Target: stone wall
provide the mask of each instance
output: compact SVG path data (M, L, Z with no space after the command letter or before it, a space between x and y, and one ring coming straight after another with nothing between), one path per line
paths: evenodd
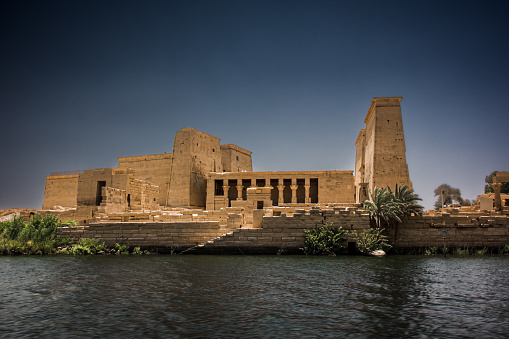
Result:
M127 204L127 196L126 191L110 187L102 187L102 201L100 205L97 210L100 213L106 214L113 213L125 212Z
M485 216L453 215L445 213L437 216L425 215L412 217L402 225L397 228L391 227L387 229L390 237L395 240L395 247L400 249L407 250L431 246L442 247L444 239L441 234L442 229L446 231L447 235L445 239L447 247L454 248L474 247L481 248L486 247L494 249L505 245L509 245L509 216Z
M314 209L307 210L297 208L290 218L284 212L279 216L263 217L261 228L243 228L237 229L232 233L206 244L199 249L199 253L227 253L231 254L264 253L268 254L287 253L297 253L302 254L305 240L305 230L318 228L325 224L351 231L360 231L369 228L370 223L368 215L354 209L339 208L322 210ZM346 241L351 242L354 241L350 236Z
M58 176L47 176L44 197L44 201L41 209L51 209L56 206L69 207L75 207L77 203L78 179L78 175L62 175Z
M323 203L354 203L355 196L354 177L352 171L326 171L324 174L318 177L318 202Z
M226 145L221 145L222 163L223 171L227 172L231 172L252 171L252 165L251 152L243 149L235 145L228 144Z
M185 128L177 132L174 141L172 169L170 179L168 206L177 207L195 206L200 207L206 207L206 181L207 173L211 172L222 171L222 166L221 153L219 139L202 132L199 132L191 128Z
M133 172L127 169L103 168L99 169L86 170L81 174L79 175L77 201L78 206L99 206L102 199L102 187L109 187L126 190L128 182L128 175Z
M159 187L148 182L143 180L137 179L132 175L129 175L128 180L127 190L126 191L130 200L126 206L128 209L153 210L159 210L159 206L157 202L157 198L159 195Z
M253 226L248 228L243 213L228 213L236 208L211 212L193 213L190 209L189 214L176 216L181 219L173 219L169 215L154 217L154 222L106 222L71 228L63 228L59 230L61 235L69 235L76 239L81 237L102 238L110 245L117 243L143 247L191 249L190 253L265 253L269 254L284 253L302 253L306 229L313 229L325 224L351 231L361 232L371 227L371 223L369 215L355 207L338 207L331 208L280 208L271 215L268 210L254 210ZM447 231L446 244L448 248L486 248L497 249L509 244L509 216L482 216L452 215L445 213L440 216L413 216L404 224L386 227L386 232L396 251L403 252L417 250L430 246L443 247L442 229ZM346 241L353 244L354 240L350 235Z
M401 97L396 97L392 98L374 98L364 122L366 123L365 133L361 130L360 139L358 137L357 148L364 148L356 152L358 156L364 155L363 167L356 168L355 171L364 170L356 174L356 183L364 182L368 184L371 191L375 187L387 187L388 185L394 189L396 182L400 185L406 184L411 188L412 186L409 178L408 167L406 161L406 151L404 137L400 103ZM363 163L358 158L356 164Z
M148 181L159 187L159 191L156 202L161 206L165 206L167 202L168 187L171 173L173 155L165 153L164 154L148 155L144 156L124 157L118 158L119 161L118 168L129 168L134 170L135 177L142 180Z
M238 225L234 225L232 229L220 226L218 222L210 221L204 222L184 222L162 223L139 223L135 222L121 223L111 223L91 224L87 226L67 227L62 227L58 229L59 235L63 237L68 236L77 241L81 238L92 238L104 240L107 246L113 246L117 243L128 246L154 249L159 249L163 252L167 252L171 249L177 249L182 250L202 243L231 231Z

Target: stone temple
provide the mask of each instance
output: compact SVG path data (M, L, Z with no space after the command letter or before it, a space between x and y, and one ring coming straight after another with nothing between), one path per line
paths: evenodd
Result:
M390 187L394 189L396 184L412 186L409 176L399 96L373 99L355 143L356 148L355 169L345 171L304 171L252 172L251 152L236 145L221 145L220 139L187 127L176 133L172 153L135 156L118 158L118 167L54 173L47 177L44 199L42 210L14 210L0 211L0 221L19 216L28 219L38 213L55 215L62 221L75 220L79 225L58 227L59 235L76 240L87 238L102 239L108 247L118 244L155 250L160 253L229 253L233 254L260 253L302 253L307 230L318 228L325 224L348 230L348 252L355 253L357 242L353 232L362 232L376 226L368 213L362 209L362 202L366 200L375 187ZM400 222L384 223L385 232L395 251L415 253L429 247L443 247L446 241L448 248L481 248L500 252L509 242L509 199L501 194L501 184L509 180L509 172L498 172L493 183L494 193L479 197L477 206L443 208L438 212L412 214Z
M368 198L368 191L374 188L407 184L411 187L405 153L405 145L400 104L401 97L374 98L364 121L366 125L360 132L355 143L356 147L355 171L306 171L252 172L251 151L232 144L222 145L219 138L186 127L176 133L172 153L126 157L118 158L118 167L54 173L47 177L42 210L68 209L60 218L76 220L81 224L104 220L131 220L143 213L151 213L153 221L159 210L163 216L167 212L189 209L195 210L218 211L231 208L251 214L253 210L273 209L279 207L345 204L357 204ZM246 221L251 222L252 217L248 215Z

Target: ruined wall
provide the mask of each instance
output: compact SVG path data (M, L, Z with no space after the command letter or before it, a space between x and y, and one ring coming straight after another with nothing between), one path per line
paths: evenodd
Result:
M401 98L398 97L394 98L374 98L365 120L366 126L366 132L364 150L365 158L364 181L369 184L370 191L375 187L385 187L388 185L394 189L396 182L400 185L407 184L411 189L411 183L409 178L408 167L406 161L406 151L404 139L400 104Z
M70 207L75 207L77 203L78 179L78 175L63 175L59 176L47 176L44 197L44 201L41 209L51 209L55 206Z
M104 187L109 187L126 190L128 181L128 174L133 173L126 169L103 168L99 169L86 170L81 174L79 175L78 182L78 187L77 202L78 206L99 206L101 201L102 193L99 182L104 182Z
M170 177L173 155L164 153L165 154L148 155L144 156L124 157L118 158L119 161L118 168L129 168L134 170L136 178L150 182L159 187L159 192L156 201L158 205L166 206L167 200L168 188Z
M446 246L450 248L481 247L496 248L509 244L509 217L505 216L484 216L452 215L444 212L443 215L431 216L429 215L417 216L412 217L397 229L393 227L387 229L391 238L395 240L395 247L401 249L412 249L433 246L443 248L443 238L441 234L441 230L447 230L446 242Z
M100 213L108 214L113 213L125 212L127 208L127 195L125 190L118 189L110 187L102 187L102 201L100 205L97 210Z
M284 213L279 216L263 217L261 228L242 228L234 230L234 232L206 244L199 249L199 253L230 253L234 254L259 253L275 254L280 253L303 253L302 249L304 245L306 229L314 229L320 227L324 224L328 224L334 227L342 227L343 229L360 231L369 228L369 216L354 209L339 208L319 210L317 209L306 210L302 209L296 209L291 218ZM350 237L346 240L350 242L354 240Z
M355 192L354 177L351 171L328 171L318 177L318 201L322 203L355 203L355 199L354 196Z
M252 165L251 152L250 152L232 144L226 145L221 145L221 152L223 171L227 172L231 172L252 171Z
M58 229L58 235L65 237L69 236L76 241L82 238L98 238L104 240L107 246L113 246L117 243L132 247L151 248L159 248L163 250L168 250L172 248L182 250L205 242L233 230L225 227L220 227L218 222L212 221L198 222L151 223L134 222L109 224L105 223L74 227L62 227Z
M149 182L135 178L132 174L128 174L128 181L126 191L128 199L127 204L128 209L133 209L158 210L159 206L157 202L157 197L159 197L159 186L153 185Z
M170 179L168 206L191 206L206 207L206 181L207 173L212 172L222 172L222 165L219 139L204 133L190 128L185 128L175 134L172 169Z

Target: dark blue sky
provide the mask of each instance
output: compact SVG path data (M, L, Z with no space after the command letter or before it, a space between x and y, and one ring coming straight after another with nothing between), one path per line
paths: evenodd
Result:
M402 96L402 109L410 177L425 206L430 209L434 201L433 190L443 182L460 188L464 198L472 199L483 192L484 178L494 170L509 170L509 119L507 99L509 95L509 34L508 7L505 1L464 2L364 1L352 2L326 1L0 1L0 35L2 50L0 57L0 111L2 115L0 183L0 209L15 207L41 208L46 177L50 172L118 166L116 157L171 152L175 132L183 127L192 127L253 151L253 170L354 170L355 141L373 97Z

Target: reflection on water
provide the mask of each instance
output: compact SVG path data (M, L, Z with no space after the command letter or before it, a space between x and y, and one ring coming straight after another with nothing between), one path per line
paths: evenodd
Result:
M375 337L508 337L509 327L509 257L393 257L381 258L353 257L253 256L96 256L87 257L50 256L44 257L0 257L0 337L7 337L186 337Z

